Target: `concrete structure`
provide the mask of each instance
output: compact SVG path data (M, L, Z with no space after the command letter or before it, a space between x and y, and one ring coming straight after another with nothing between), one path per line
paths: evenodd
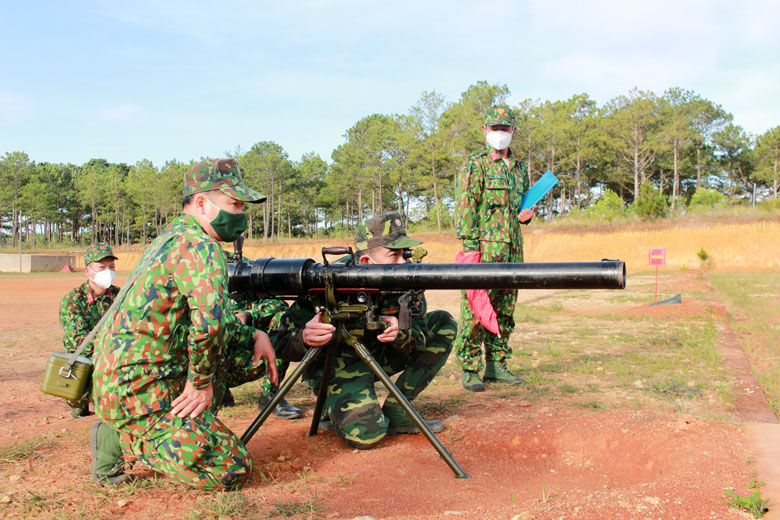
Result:
M75 266L75 258L73 255L53 254L0 254L0 272L22 272L27 273L35 271L60 271L65 265Z

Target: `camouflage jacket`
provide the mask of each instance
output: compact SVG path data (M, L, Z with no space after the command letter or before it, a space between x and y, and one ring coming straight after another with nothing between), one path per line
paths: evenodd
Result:
M428 333L424 317L427 309L427 303L423 294L420 300L420 308L412 316L411 328L406 331L400 330L394 342L390 343L379 342L376 337L381 331L366 330L365 319L359 318L346 322L347 330L364 330L366 335L361 338L362 343L374 354L381 363L382 354L386 349L391 348L405 353L409 353L425 346ZM277 351L281 349L299 350L303 349L302 331L306 323L316 315L312 302L307 298L301 298L294 303L282 317L279 327L269 333L272 343ZM399 306L397 296L390 296L379 302L380 315L398 316ZM350 347L342 348L340 355L359 357ZM314 370L324 363L325 356L321 354L313 365Z
M456 176L456 197L457 205L456 236L463 241L463 251L480 251L479 242L501 242L511 244L522 250L522 234L518 217L522 202L522 196L529 188L529 179L525 163L510 152L507 166L497 152L489 147L471 155Z
M241 312L245 312L248 314L247 325L263 331L267 333L277 328L285 311L289 308L289 305L283 300L269 298L251 302L236 301L230 298L230 303L231 313L235 315Z
M93 390L98 415L115 427L121 427L133 434L140 435L154 424L158 411L168 409L171 403L181 392L188 379L196 389L208 386L228 347L246 351L251 356L251 345L255 329L242 324L231 314L227 294L227 264L225 255L219 244L204 231L192 216L182 215L171 223L163 234L148 247L135 269L144 269L124 298L115 317L104 324L95 339Z
M60 323L64 329L63 340L63 346L67 352L75 352L81 342L97 324L113 302L120 289L112 284L102 296L95 296L88 282L84 282L83 284L71 290L61 301L59 313ZM90 357L93 351L94 339L82 351L82 356Z

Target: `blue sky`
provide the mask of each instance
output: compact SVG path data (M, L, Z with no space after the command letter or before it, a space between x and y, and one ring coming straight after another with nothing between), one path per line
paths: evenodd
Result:
M332 150L343 142L345 131L364 116L374 113L406 113L424 91L437 91L452 101L477 80L508 85L512 104L524 99L559 100L584 91L600 104L635 87L661 94L666 88L680 85L723 106L747 131L757 135L780 124L780 30L780 1L665 1L645 2L605 1L559 2L553 0L525 1L292 1L286 2L94 1L3 1L0 22L0 62L5 73L0 85L0 153L23 150L35 161L84 163L95 156L129 164L148 157L158 165L169 159L188 161L269 140L282 144L293 160L312 150L328 161Z

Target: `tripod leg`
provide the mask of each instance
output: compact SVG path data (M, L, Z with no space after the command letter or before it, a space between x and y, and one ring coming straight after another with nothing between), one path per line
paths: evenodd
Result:
M399 403L405 412L424 435L429 442L450 467L454 473L456 478L469 478L469 476L430 429L427 423L397 387L364 345L353 338L348 341L353 347L361 359L367 364L388 390Z
M327 395L327 389L332 373L332 368L335 357L335 352L338 346L333 341L326 346L327 350L325 361L318 390L317 399L314 410L310 430L307 436L310 437L317 434L320 419Z
M250 425L241 437L241 441L246 445L260 427L295 383L301 376L303 372L316 358L321 349L319 348L309 348L299 364L292 373L288 376L274 395L268 405L263 408L260 413Z

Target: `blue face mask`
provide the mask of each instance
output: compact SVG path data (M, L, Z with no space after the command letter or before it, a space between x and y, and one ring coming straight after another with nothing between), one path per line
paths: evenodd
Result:
M245 213L234 214L223 210L206 198L207 202L219 211L218 215L209 222L212 227L217 234L221 241L228 242L233 242L247 229L247 217Z

